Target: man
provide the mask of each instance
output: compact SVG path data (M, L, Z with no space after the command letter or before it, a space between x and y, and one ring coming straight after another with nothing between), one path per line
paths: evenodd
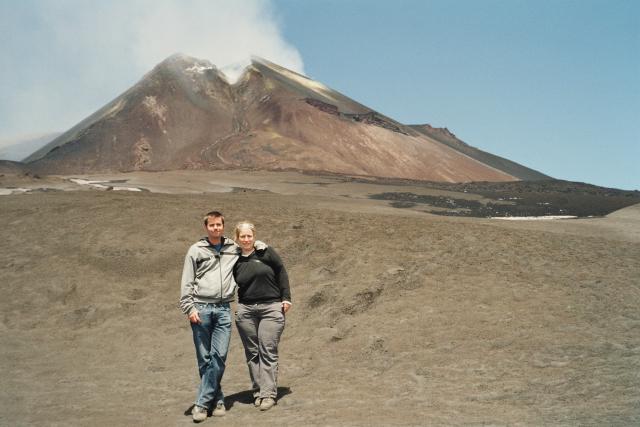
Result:
M213 408L212 416L225 416L224 396L220 384L224 372L231 332L231 323L230 302L233 301L236 284L233 278L233 267L239 256L240 249L233 240L224 237L224 216L219 211L211 211L204 216L204 227L208 236L190 246L186 256L182 276L180 306L182 310L188 317L192 330L198 365L201 380L192 412L193 421L198 422L206 420L209 409Z

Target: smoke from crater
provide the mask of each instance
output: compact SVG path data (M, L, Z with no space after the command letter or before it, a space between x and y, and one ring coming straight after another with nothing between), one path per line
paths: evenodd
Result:
M0 35L4 41L3 53L0 57L0 78L2 94L0 101L0 140L9 145L23 135L68 129L126 90L157 64L172 54L179 53L211 61L234 82L254 54L304 74L302 58L297 49L283 38L273 4L267 0L117 0L106 2L88 2L81 0L41 0L37 7L28 8L17 2L0 6ZM26 34L33 49L27 53L19 49L16 34Z

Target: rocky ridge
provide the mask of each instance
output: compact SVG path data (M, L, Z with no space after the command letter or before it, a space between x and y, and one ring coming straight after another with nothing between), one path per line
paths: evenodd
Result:
M48 174L116 172L143 170L148 171L187 169L229 169L292 170L450 182L489 181L507 181L549 178L541 174L525 175L520 172L528 169L511 162L515 167L507 170L498 163L489 163L418 129L404 125L341 94L316 81L260 58L255 58L236 83L231 84L211 62L175 54L159 64L130 89L26 159L27 168L37 173Z

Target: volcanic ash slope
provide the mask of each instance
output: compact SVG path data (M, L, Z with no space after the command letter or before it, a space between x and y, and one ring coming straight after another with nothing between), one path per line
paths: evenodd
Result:
M84 191L3 196L0 212L1 229L0 270L2 291L0 425L192 425L190 417L185 414L194 398L197 375L190 329L177 307L181 266L188 246L202 235L200 216L214 206L225 212L229 231L235 222L246 218L256 220L259 237L278 249L290 272L294 302L281 345L280 396L278 407L258 415L250 399L248 375L240 342L234 330L224 383L228 410L224 425L244 426L260 417L261 423L285 425L449 425L472 424L575 425L636 425L640 420L638 370L640 366L639 303L640 243L506 226L482 220L337 210L325 198L252 192L186 195Z

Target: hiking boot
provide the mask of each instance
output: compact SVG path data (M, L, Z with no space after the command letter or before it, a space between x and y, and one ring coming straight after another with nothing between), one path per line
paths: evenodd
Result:
M260 397L256 397L254 401L254 406L256 407L260 407L262 400Z
M207 416L207 409L197 405L194 405L193 409L192 410L192 417L194 422L200 422L206 420Z
M268 410L273 407L276 403L275 399L271 398L263 398L259 407L261 411L265 411Z
M225 415L226 414L226 410L223 402L218 402L212 413L212 416L217 417L221 417Z

